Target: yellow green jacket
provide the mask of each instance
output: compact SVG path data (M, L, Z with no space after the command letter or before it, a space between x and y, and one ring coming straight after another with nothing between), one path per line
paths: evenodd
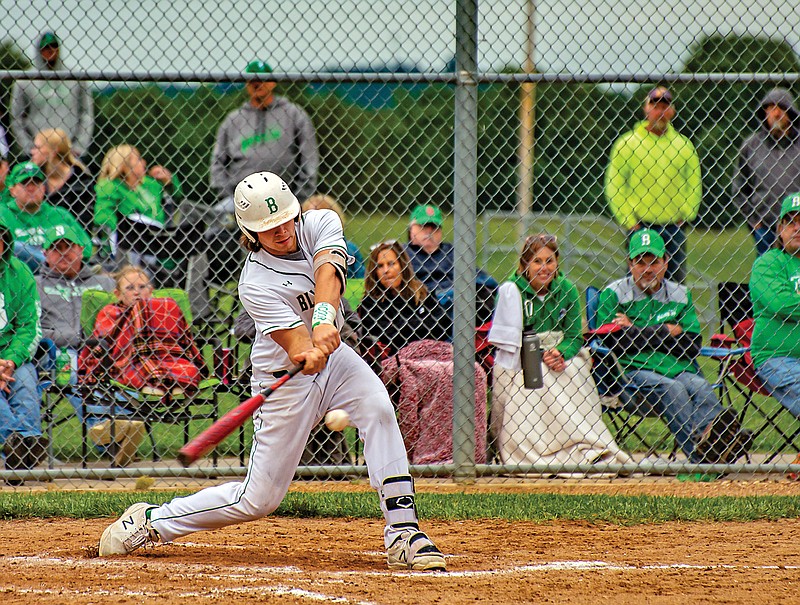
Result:
M605 177L605 195L611 211L618 223L627 229L632 229L639 222L661 225L690 221L697 216L702 194L702 188L699 158L693 144L670 125L662 136L655 135L646 130L647 121L641 121L633 130L622 135L613 145Z

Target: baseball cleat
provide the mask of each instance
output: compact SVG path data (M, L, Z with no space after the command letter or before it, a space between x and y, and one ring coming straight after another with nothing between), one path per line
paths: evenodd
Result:
M128 508L119 519L104 530L99 543L99 556L106 556L124 554L128 554L143 546L157 544L160 540L158 533L153 529L147 516L147 511L157 507L147 503L136 503Z
M440 550L436 547L424 532L410 529L401 533L387 550L388 565L390 569L399 569L423 571L446 571L446 565L444 557Z

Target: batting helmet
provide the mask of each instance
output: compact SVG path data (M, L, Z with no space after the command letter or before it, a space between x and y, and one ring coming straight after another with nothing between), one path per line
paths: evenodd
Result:
M256 241L250 232L262 232L294 219L299 215L301 207L297 199L288 186L278 175L270 172L258 172L245 177L237 186L234 193L235 216L238 226L249 240Z

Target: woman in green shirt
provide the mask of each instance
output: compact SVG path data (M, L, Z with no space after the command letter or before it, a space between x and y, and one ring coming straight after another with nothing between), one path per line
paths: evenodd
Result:
M591 376L588 352L583 347L581 307L577 289L559 270L559 252L556 238L548 233L526 238L516 271L500 286L489 341L496 346L492 408L492 427L502 464L534 464L548 463L555 466L604 462L624 464L632 460L619 448L602 420L600 399ZM542 370L544 386L538 389L525 389L520 356L523 331L538 333L542 344Z

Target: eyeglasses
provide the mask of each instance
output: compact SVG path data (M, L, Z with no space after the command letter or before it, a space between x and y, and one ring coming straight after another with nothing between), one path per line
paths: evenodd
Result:
M396 239L390 239L392 240L387 240L371 245L369 249L371 252L379 248L384 246L389 247L399 243Z
M539 234L537 235L528 236L525 241L525 247L531 246L536 243L540 243L545 246L550 244L557 245L558 243L557 236L549 234Z

